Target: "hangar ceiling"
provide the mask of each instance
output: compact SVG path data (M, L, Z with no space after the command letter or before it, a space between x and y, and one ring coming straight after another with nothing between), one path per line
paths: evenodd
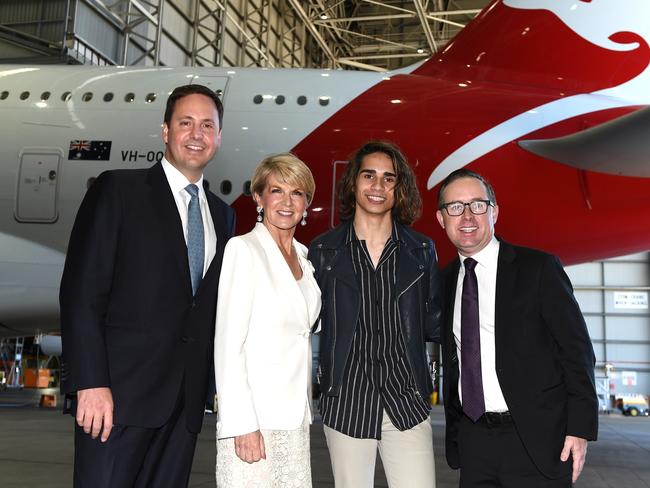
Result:
M330 62L337 67L351 66L363 69L380 70L396 68L429 56L436 51L457 33L487 4L487 0L333 0L289 0L293 8L301 12L320 48L327 53Z
M442 46L470 21L490 0L158 0L3 0L0 6L0 62L59 62L92 64L201 65L288 67L318 67L377 70L396 69L428 56Z

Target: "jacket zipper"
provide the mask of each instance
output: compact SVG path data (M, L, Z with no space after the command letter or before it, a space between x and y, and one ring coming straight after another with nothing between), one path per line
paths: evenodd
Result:
M398 309L398 313L400 318L400 333L402 337L404 344L405 350L405 354L415 383L414 387L418 396L421 397L417 387L417 378L408 350L406 339L404 336L401 319L401 314L399 301L402 295L408 291L425 273L420 273L408 286L398 295L396 304Z

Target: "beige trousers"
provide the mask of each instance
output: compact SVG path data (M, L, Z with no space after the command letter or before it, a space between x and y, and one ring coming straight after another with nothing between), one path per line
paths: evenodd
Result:
M324 425L324 430L330 454L336 488L372 488L374 484L374 475L377 451L379 450L389 487L394 488L435 488L435 471L431 423L429 419L406 431L399 431L392 423L385 411L382 420L382 439L359 439L347 436Z

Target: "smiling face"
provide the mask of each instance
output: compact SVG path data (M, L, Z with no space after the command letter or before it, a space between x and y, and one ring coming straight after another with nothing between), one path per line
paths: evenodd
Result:
M294 230L298 223L302 220L303 214L307 207L307 197L304 189L285 183L277 177L275 173L271 172L266 179L266 184L261 194L255 193L254 198L258 206L262 206L264 213L263 223L269 230L273 234L279 231L283 231Z
M177 100L169 124L164 123L162 136L166 146L165 158L192 182L198 181L205 167L215 154L221 142L221 131L219 125L218 113L214 102L207 96L200 94L191 94Z
M355 219L360 218L384 217L391 212L395 204L395 198L394 194L397 178L393 163L389 156L381 152L375 152L364 157L356 178L355 191L356 208L355 213Z
M499 211L498 205L490 206L485 214L475 216L466 205L463 215L457 216L449 216L446 210L438 210L436 216L441 226L446 232L449 239L463 256L472 256L484 248L490 241L494 234L494 226L497 220ZM468 203L477 200L489 200L487 190L481 181L472 177L466 177L455 180L444 189L443 199L445 203L456 202Z

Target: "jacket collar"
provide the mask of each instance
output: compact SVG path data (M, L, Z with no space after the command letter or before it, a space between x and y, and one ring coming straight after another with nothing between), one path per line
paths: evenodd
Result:
M186 245L180 216L170 187L166 177L161 163L158 162L148 170L146 180L150 187L154 207L158 213L159 221L165 237L165 242L160 244L169 246L177 266L185 283L187 292L192 294L191 280L189 272L189 264Z
M393 227L393 238L399 239L400 249L398 256L396 291L397 297L424 273L424 264L417 260L414 253L424 247L429 246L428 242L418 239L418 235L407 226L394 222ZM338 251L331 264L332 269L336 278L345 282L353 288L358 289L357 279L354 270L349 249L351 238L354 234L352 227L352 220L345 222L326 234L323 238L322 244L324 248Z
M154 209L156 209L165 239L161 245L168 245L170 249L183 280L185 281L187 291L191 296L192 290L187 249L180 216L168 181L161 163L159 162L148 169L146 180L151 189ZM214 226L217 239L216 254L207 270L201 283L205 281L209 274L218 272L219 264L227 238L226 231L226 224L223 214L215 201L216 197L209 193L205 180L203 185ZM197 294L202 290L200 284Z

